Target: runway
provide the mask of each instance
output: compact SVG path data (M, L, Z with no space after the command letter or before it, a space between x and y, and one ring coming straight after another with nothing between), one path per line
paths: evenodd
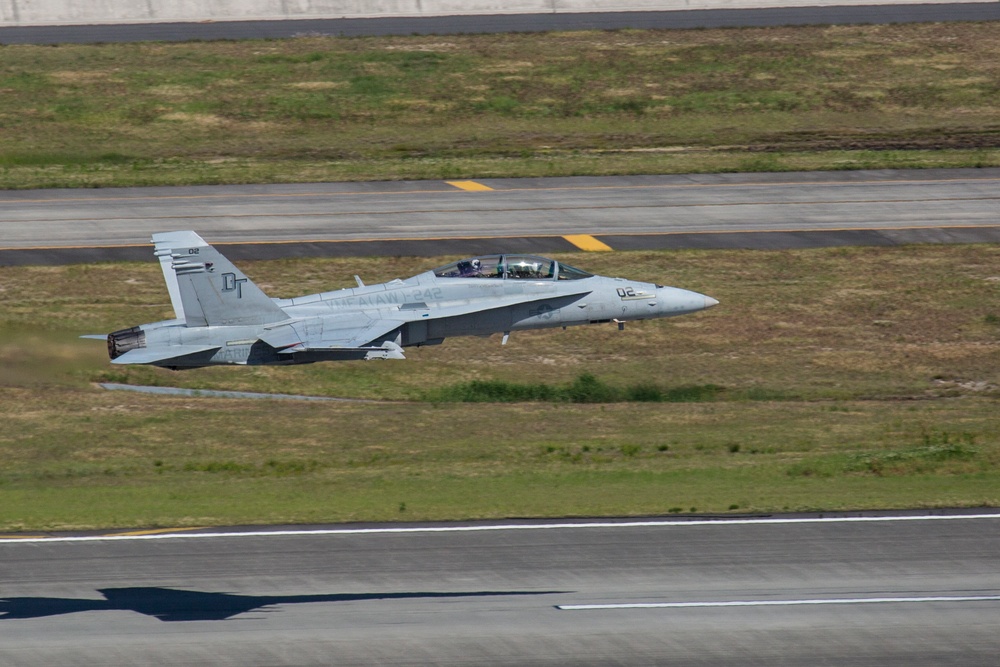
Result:
M995 665L1000 649L997 623L1000 618L1000 514L943 512L936 514L683 519L491 523L381 526L328 526L177 533L149 531L112 538L0 539L0 665L289 665L414 664L565 665Z
M930 242L1000 242L1000 169L947 170L819 172L596 177L537 179L482 179L475 181L423 181L78 190L9 191L0 193L0 265L66 263L150 258L149 237L155 231L194 229L235 259L322 256L471 254L502 251L546 253L598 248L620 250L663 248L789 248L840 245L883 245Z
M321 35L344 36L460 34L584 30L671 29L803 25L877 24L952 21L983 21L1000 19L1000 5L989 2L894 5L787 7L752 9L697 9L693 10L490 15L464 16L316 19L291 20L201 21L143 24L93 25L51 25L0 27L0 44L38 44L239 39L276 39Z

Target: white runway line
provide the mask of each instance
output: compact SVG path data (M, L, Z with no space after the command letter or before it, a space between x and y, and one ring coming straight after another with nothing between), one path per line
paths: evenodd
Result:
M887 603L969 602L1000 601L1000 594L990 596L966 596L871 598L783 600L735 601L699 602L636 603L602 604L556 605L557 609L570 611L593 610L705 608L740 607L794 606L811 605L841 605Z
M686 527L848 523L967 520L1000 519L1000 513L989 514L906 516L786 518L677 520L665 520L606 522L580 522L446 526L430 526L367 528L301 529L188 533L184 532L137 535L122 534L51 537L40 536L24 537L10 536L0 537L0 544L155 540L176 539L190 539L268 537L404 534L411 533L452 533L497 531L641 528L682 528ZM177 531L192 530L179 527Z

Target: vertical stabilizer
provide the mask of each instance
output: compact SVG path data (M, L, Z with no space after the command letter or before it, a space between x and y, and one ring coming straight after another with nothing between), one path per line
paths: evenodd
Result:
M162 248L157 244L154 254L159 260L174 312L176 318L182 322L185 320L183 307L181 301L179 284L176 274L173 269L172 264L173 259L170 248Z
M266 324L285 320L289 317L232 263L193 231L181 231L154 234L152 240L155 245L155 254L160 259L171 300L178 319L183 319L188 327Z

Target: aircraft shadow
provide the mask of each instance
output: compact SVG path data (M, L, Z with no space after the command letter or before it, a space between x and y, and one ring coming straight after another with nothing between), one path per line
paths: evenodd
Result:
M468 592L409 592L387 593L329 594L279 596L256 596L214 592L203 592L154 587L104 588L98 591L104 596L104 600L34 597L0 598L0 620L40 618L89 611L133 611L165 621L213 621L224 620L255 610L281 605L327 602L347 602L351 601L541 595L559 593L563 591L490 591Z

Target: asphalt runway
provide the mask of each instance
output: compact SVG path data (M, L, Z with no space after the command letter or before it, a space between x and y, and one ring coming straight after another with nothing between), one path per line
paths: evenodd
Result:
M892 5L798 7L751 9L715 9L653 12L613 12L374 18L370 19L318 19L263 21L216 21L139 24L0 27L0 44L39 44L282 38L305 36L344 36L434 34L456 34L617 29L684 29L764 26L874 24L955 21L984 21L1000 19L1000 5L994 2Z
M302 256L457 255L505 251L545 253L585 249L724 248L794 248L841 245L880 245L1000 241L1000 169L959 169L951 170L869 171L641 176L344 183L0 192L0 265L67 263L152 258L149 239L152 232L193 229L237 260Z
M1000 514L944 515L929 517L790 517L713 521L658 520L553 526L542 522L432 526L334 526L277 534L260 531L234 535L146 534L83 541L0 539L0 663L7 666L110 665L683 665L994 666L1000 653Z

